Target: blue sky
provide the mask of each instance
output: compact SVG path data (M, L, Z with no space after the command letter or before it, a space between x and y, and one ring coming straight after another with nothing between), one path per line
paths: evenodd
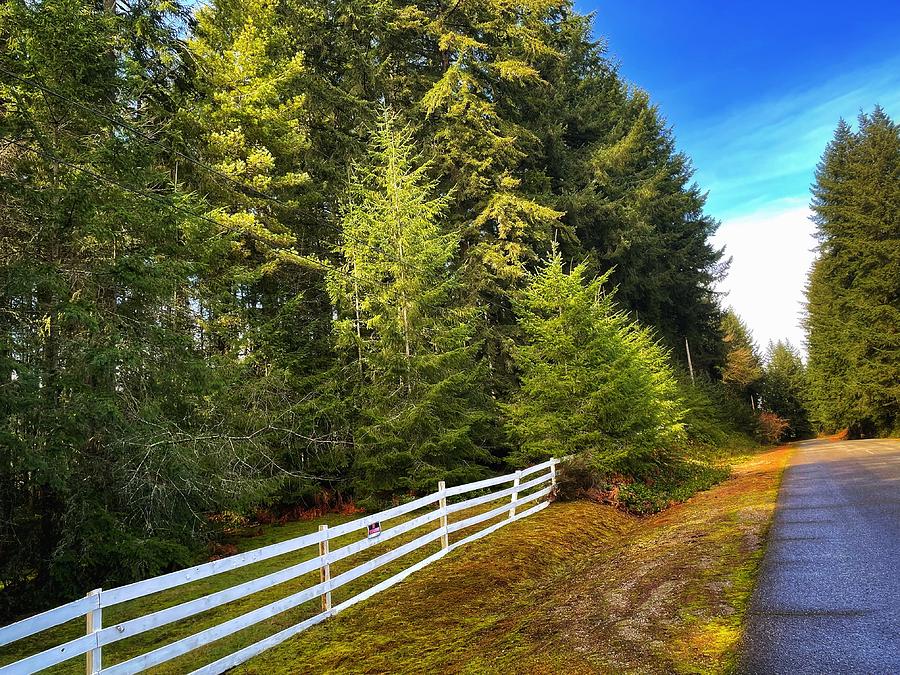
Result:
M787 337L800 347L803 337L799 324L805 280L813 255L812 225L808 221L809 188L817 162L840 117L854 119L861 108L867 110L879 102L895 120L900 120L900 1L851 4L823 0L734 2L702 0L575 0L579 10L595 12L595 35L605 38L625 78L647 91L674 129L679 147L693 158L698 183L709 192L708 212L723 222L715 241L733 258L731 273L720 289L727 294L725 304L733 306L745 318L762 347L771 339Z

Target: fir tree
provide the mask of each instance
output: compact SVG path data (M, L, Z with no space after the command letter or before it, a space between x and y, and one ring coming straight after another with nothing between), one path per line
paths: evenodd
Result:
M0 580L7 600L31 583L44 595L27 599L31 606L49 596L79 593L102 582L130 580L188 560L200 512L216 503L210 479L213 457L198 461L197 448L158 438L174 419L189 428L209 372L193 340L190 276L196 272L191 200L174 189L166 153L146 138L165 134L166 75L175 63L177 6L142 3L118 14L75 0L6 3L0 13L1 133L7 140L0 166L0 203L3 324L0 467ZM166 460L152 469L145 460L153 447Z
M376 63L383 64L373 82L374 99L384 99L414 123L419 141L435 156L430 173L449 196L446 218L461 231L461 282L472 303L479 303L478 336L492 372L492 389L502 397L515 386L508 348L517 331L508 295L524 283L524 274L548 249L556 231L562 228L558 212L544 193L541 170L529 164L529 156L540 144L522 104L537 90L547 85L539 69L542 59L559 57L549 44L564 9L559 0L538 0L511 4L496 0L474 3L452 3L447 6L418 0L386 6L375 29Z
M764 409L774 413L788 422L786 437L792 439L808 437L812 432L805 403L807 392L806 370L798 350L787 341L779 341L775 343L770 343L767 352L762 385L762 405Z
M334 356L331 341L331 308L324 282L324 264L320 261L334 235L323 215L327 208L307 169L320 167L311 150L305 57L299 50L283 4L266 0L248 0L237 3L225 1L206 5L197 12L197 26L188 45L194 66L192 88L180 121L192 155L201 157L205 165L188 164L182 168L181 179L205 195L211 209L207 215L219 224L206 233L206 267L200 280L201 326L204 347L228 384L215 390L224 400L214 402L225 418L226 428L235 436L255 435L263 445L276 448L280 467L292 471L285 495L311 494L323 486L306 475L337 479L351 461L345 450L346 419L333 378Z
M387 112L372 137L368 160L355 168L342 218L343 236L339 251L345 263L329 275L329 287L339 314L335 327L348 359L347 371L358 373L358 388L354 395L359 416L355 434L359 494L381 500L399 491L431 489L438 478L458 483L475 476L491 457L478 443L485 437L491 404L484 387L486 372L478 361L474 333L474 310L460 303L459 279L452 266L461 239L458 231L447 228L444 218L448 197L433 197L435 183L427 177L428 165L416 162L410 129L399 125L395 116Z
M602 289L607 276L585 283L586 265L579 265L566 274L558 250L532 278L515 306L526 341L513 351L521 376L521 387L507 410L511 432L521 445L511 458L519 466L551 456L561 456L588 451L608 468L624 461L638 461L644 454L677 441L682 436L684 411L666 353L655 341L649 331L632 322L613 303L613 296Z
M646 93L635 89L622 79L605 54L603 43L591 40L591 18L568 13L553 44L564 57L548 69L546 100L529 113L541 121L546 168L556 208L566 213L562 220L577 237L577 246L567 245L572 256L580 249L590 253L600 271L613 270L610 280L618 289L618 303L642 323L653 326L675 357L686 366L684 340L690 340L694 367L713 375L723 359L720 328L721 312L712 284L726 272L727 262L709 240L719 224L703 212L705 197L693 181L690 160L676 149L674 136Z
M828 430L849 428L854 435L888 434L900 424L900 216L900 128L878 107L870 114L860 114L858 132L841 122L818 167L813 193L814 220L818 228L819 254L809 281L806 327L808 334L811 413L819 425Z
M99 3L82 0L11 0L0 5L0 208L0 416L0 584L6 597L18 587L64 594L182 564L206 535L211 511L247 511L260 501L309 502L331 488L379 501L408 490L431 489L434 480L465 481L521 441L517 461L582 447L628 457L678 436L679 405L670 394L663 353L638 321L680 356L687 337L698 367L717 373L725 351L712 281L722 272L721 254L707 242L716 226L667 125L646 94L628 85L593 34L592 21L566 0L479 0L475 2L280 0L215 0L195 9L194 19L170 2ZM581 308L564 327L587 354L563 354L592 378L575 382L588 407L577 408L563 364L542 365L559 378L559 410L542 407L537 362L557 355L538 333L545 301L523 288L552 287L549 268L534 276L555 242L583 279L599 274L618 288L618 311L565 275L553 282ZM819 264L810 303L835 308L815 315L815 372L877 373L894 329L868 320L881 334L864 348L880 356L870 362L854 351L858 337L834 339L854 304L826 283L845 262ZM864 406L870 386L852 375L839 394L816 384L821 419L850 419ZM403 114L382 123L370 149L365 140L384 103ZM509 439L498 430L497 403L513 401ZM893 271L889 237L881 251L886 275ZM604 359L623 367L622 380ZM413 146L433 161L414 159Z
M708 243L717 223L703 213L704 196L692 182L689 161L675 150L674 140L645 94L631 90L591 36L591 18L576 13L567 1L453 3L446 7L425 2L324 4L310 1L298 6L317 28L294 27L314 52L307 61L326 86L315 100L329 101L340 95L349 114L330 113L323 121L342 136L353 136L366 108L387 101L414 123L418 141L435 152L432 175L451 196L446 217L463 231L461 254L465 290L486 309L478 328L492 371L493 389L502 397L515 388L508 347L519 338L509 300L556 238L568 256L590 254L598 271L614 269L612 280L620 289L620 304L641 321L654 326L671 349L683 358L685 337L691 342L695 365L712 373L721 362L720 311L711 285L725 271L721 253Z

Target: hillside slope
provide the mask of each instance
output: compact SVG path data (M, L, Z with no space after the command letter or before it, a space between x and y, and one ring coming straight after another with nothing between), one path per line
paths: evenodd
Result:
M747 602L774 507L779 480L790 450L784 448L758 455L736 466L731 479L653 518L640 519L589 502L559 503L527 520L518 522L426 569L400 585L258 657L238 670L243 673L346 672L357 673L442 671L447 672L720 672L732 666Z

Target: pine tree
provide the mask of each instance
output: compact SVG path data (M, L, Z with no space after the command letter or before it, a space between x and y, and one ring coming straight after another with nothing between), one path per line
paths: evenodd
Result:
M624 461L639 461L644 454L672 443L683 437L683 409L665 351L657 344L649 331L632 322L613 303L613 296L603 290L608 274L585 284L586 265L580 264L566 274L558 250L532 278L515 306L526 341L513 351L523 384L507 410L511 433L522 445L511 457L519 466L551 456L562 456L578 452L591 452L607 468Z
M722 329L726 352L724 365L722 371L722 381L731 386L738 395L745 399L749 397L755 402L758 396L759 384L763 375L762 361L748 327L734 311L730 309L725 312L722 322Z
M846 427L855 435L889 434L900 422L900 237L900 128L878 107L870 114L860 114L858 132L842 120L818 167L813 193L814 220L818 228L819 254L809 281L806 327L808 333L811 412L816 422L828 431Z
M436 186L427 176L429 165L416 162L410 128L401 126L394 115L387 112L372 137L367 162L356 165L342 218L343 236L339 251L345 263L329 274L329 288L339 315L335 328L348 359L346 371L358 373L355 401L359 414L355 437L359 493L372 499L384 499L400 491L431 489L438 478L459 483L478 475L491 456L479 445L489 429L491 403L485 391L486 372L477 359L473 308L460 304L460 284L452 263L461 239L458 230L448 229L444 218L448 197L432 197Z

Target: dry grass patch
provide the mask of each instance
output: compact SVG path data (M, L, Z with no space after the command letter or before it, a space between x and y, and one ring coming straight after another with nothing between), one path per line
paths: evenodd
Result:
M761 556L765 535L773 514L780 477L790 450L781 449L759 455L737 466L732 476L720 485L658 515L643 521L612 555L607 551L580 561L546 600L547 618L538 632L557 634L559 643L579 652L595 672L726 672L733 666L745 612Z

